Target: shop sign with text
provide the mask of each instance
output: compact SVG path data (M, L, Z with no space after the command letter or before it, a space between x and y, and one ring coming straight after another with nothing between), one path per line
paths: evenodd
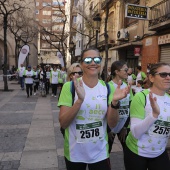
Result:
M128 4L130 3L126 4L125 15L125 17L139 19L147 20L148 18L148 7L144 6L137 5L133 4Z

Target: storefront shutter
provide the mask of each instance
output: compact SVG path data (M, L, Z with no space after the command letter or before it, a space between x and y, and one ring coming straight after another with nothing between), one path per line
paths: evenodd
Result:
M161 48L160 61L161 62L169 63L170 65L170 44L166 44L168 45L162 45Z

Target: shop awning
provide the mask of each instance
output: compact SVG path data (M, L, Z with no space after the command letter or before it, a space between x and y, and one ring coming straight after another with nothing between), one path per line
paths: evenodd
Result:
M128 48L134 46L142 46L143 45L142 41L137 41L139 42L131 42L123 44L116 46L115 46L111 48L108 49L110 50L116 50L122 48Z

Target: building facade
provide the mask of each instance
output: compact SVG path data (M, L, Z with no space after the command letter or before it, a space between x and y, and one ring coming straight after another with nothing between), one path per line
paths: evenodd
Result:
M17 64L19 53L20 50L23 45L26 44L30 46L30 51L28 56L27 57L27 64L37 64L37 55L36 42L37 36L31 37L28 36L32 33L25 30L28 28L28 24L26 25L27 24L24 25L21 17L19 16L18 18L17 14L20 11L16 11L11 15L8 16L8 22L9 26L10 24L12 25L11 28L12 28L15 34L11 33L11 31L9 27L8 26L7 33L7 69L11 69L11 68L13 65L17 67L18 66ZM9 5L8 11L9 10L13 10L13 8L12 6L14 2L20 6L27 4L26 6L29 8L25 8L22 13L23 17L29 20L29 27L32 27L31 31L33 31L35 30L33 26L34 26L34 22L33 18L35 18L35 1L33 0L25 0L24 2L18 1L20 0L10 1L9 0L5 2L5 6ZM2 68L2 66L4 62L4 37L3 26L2 28L3 22L3 17L1 14L1 18L0 20L2 24L2 25L0 25L1 29L0 30L0 71ZM19 32L15 32L18 28ZM19 22L20 21L23 23L19 24ZM24 64L26 65L26 61ZM13 25L13 29L12 27Z
M66 28L67 20L65 12L66 1L62 0L46 0L42 1L40 0L36 0L36 19L38 27L39 32L38 41L38 53L39 63L50 64L61 64L59 59L57 56L63 52L66 47L63 47L63 45L66 41L67 37L65 37L66 35Z

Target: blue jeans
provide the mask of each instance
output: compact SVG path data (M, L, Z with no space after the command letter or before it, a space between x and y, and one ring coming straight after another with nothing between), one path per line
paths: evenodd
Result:
M24 77L19 77L20 83L21 88L24 89Z

